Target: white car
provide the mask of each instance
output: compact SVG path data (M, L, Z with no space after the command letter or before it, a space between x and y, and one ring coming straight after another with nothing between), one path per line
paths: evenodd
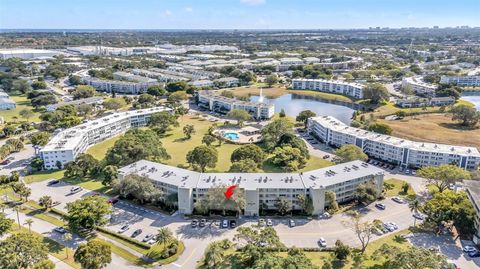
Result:
M271 226L273 226L273 223L271 219L267 219L266 224L266 225L270 227Z
M327 243L325 239L322 237L318 240L318 244L322 247L327 247Z
M265 225L265 220L263 219L259 219L258 222L258 226L260 227L264 227Z
M77 193L83 190L82 188L78 186L75 186L70 189L70 193L73 194Z
M393 197L392 196L392 200L396 202L401 204L405 203L405 200L404 199L397 196Z
M424 220L424 216L420 213L416 212L418 213L413 214L413 217L419 220Z
M228 228L229 226L229 221L227 220L223 220L222 223L222 228Z
M119 233L123 233L128 230L130 229L129 225L126 225L122 226L118 232Z
M474 247L472 246L468 246L468 245L462 248L463 251L468 253L471 252L477 251L478 250Z
M152 234L147 234L143 240L141 241L143 242L147 242L151 240L153 237L154 239L154 235Z

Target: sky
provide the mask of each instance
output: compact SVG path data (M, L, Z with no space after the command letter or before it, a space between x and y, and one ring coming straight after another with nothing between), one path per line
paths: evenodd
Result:
M480 26L480 0L0 0L0 29L343 29L377 27L429 27L436 26L445 27L465 25Z

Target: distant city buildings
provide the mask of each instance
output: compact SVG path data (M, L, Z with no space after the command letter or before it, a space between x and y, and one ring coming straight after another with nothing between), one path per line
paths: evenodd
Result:
M145 160L142 160L118 169L118 176L121 181L131 174L148 177L157 188L167 195L176 193L178 197L178 213L189 214L193 213L195 203L205 195L211 188L235 185L237 187L236 191L244 191L245 201L244 216L259 216L261 208L268 209L275 209L278 199L285 199L291 202L293 210L302 210L298 198L300 194L310 197L313 203L313 215L320 215L328 204L326 200L326 191L335 192L337 201L341 203L352 200L356 190L360 184L369 183L373 184L378 192L382 192L384 176L383 170L359 161L350 162L301 173L201 173Z
M57 51L38 49L22 49L17 48L13 49L0 49L0 59L5 60L11 58L31 59L46 58L51 58L62 53Z
M441 83L449 84L451 83L459 86L468 87L480 87L480 76L442 76L440 82Z
M85 152L90 146L124 132L133 127L138 127L145 126L149 121L151 114L158 112L171 110L163 107L155 107L146 109L123 112L116 113L94 120L90 121L62 131L53 137L40 151L40 156L44 162L44 168L48 170L60 167L69 162L74 161L78 154Z
M444 164L454 164L462 168L470 170L477 169L480 164L480 153L477 148L451 145L412 141L387 135L380 134L349 126L330 116L310 118L308 121L308 131L322 142L339 147L346 144L352 144L359 147L370 157L406 167L412 167L417 168L425 166L436 166Z
M363 90L364 86L362 84L345 82L343 81L330 80L316 79L292 79L292 88L295 90L314 90L323 92L341 94L353 97L357 99L362 99L364 95Z
M206 90L200 90L197 95L198 105L209 110L224 114L228 113L230 111L235 109L244 110L248 112L257 120L261 120L270 119L274 114L275 109L274 104L270 104L258 102L245 101L239 100L235 98L230 98L222 96L217 92Z
M402 79L402 86L405 87L410 87L415 94L418 95L427 97L431 97L435 96L435 92L437 88L436 86L431 84L427 83L424 82L421 77L408 77Z

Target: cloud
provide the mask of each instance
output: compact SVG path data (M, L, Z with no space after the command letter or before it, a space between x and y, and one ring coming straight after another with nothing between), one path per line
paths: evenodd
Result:
M186 12L193 12L193 8L191 7L185 7L184 10Z
M172 12L169 10L165 10L164 12L164 16L168 17L172 15Z
M265 4L266 2L266 0L240 0L240 3L252 6Z

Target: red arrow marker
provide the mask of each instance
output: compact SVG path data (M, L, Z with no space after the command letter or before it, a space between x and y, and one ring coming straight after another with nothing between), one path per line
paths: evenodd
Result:
M233 189L237 187L234 185L233 185L231 186L227 189L228 190L224 192L225 197L228 199L230 199L233 194Z

